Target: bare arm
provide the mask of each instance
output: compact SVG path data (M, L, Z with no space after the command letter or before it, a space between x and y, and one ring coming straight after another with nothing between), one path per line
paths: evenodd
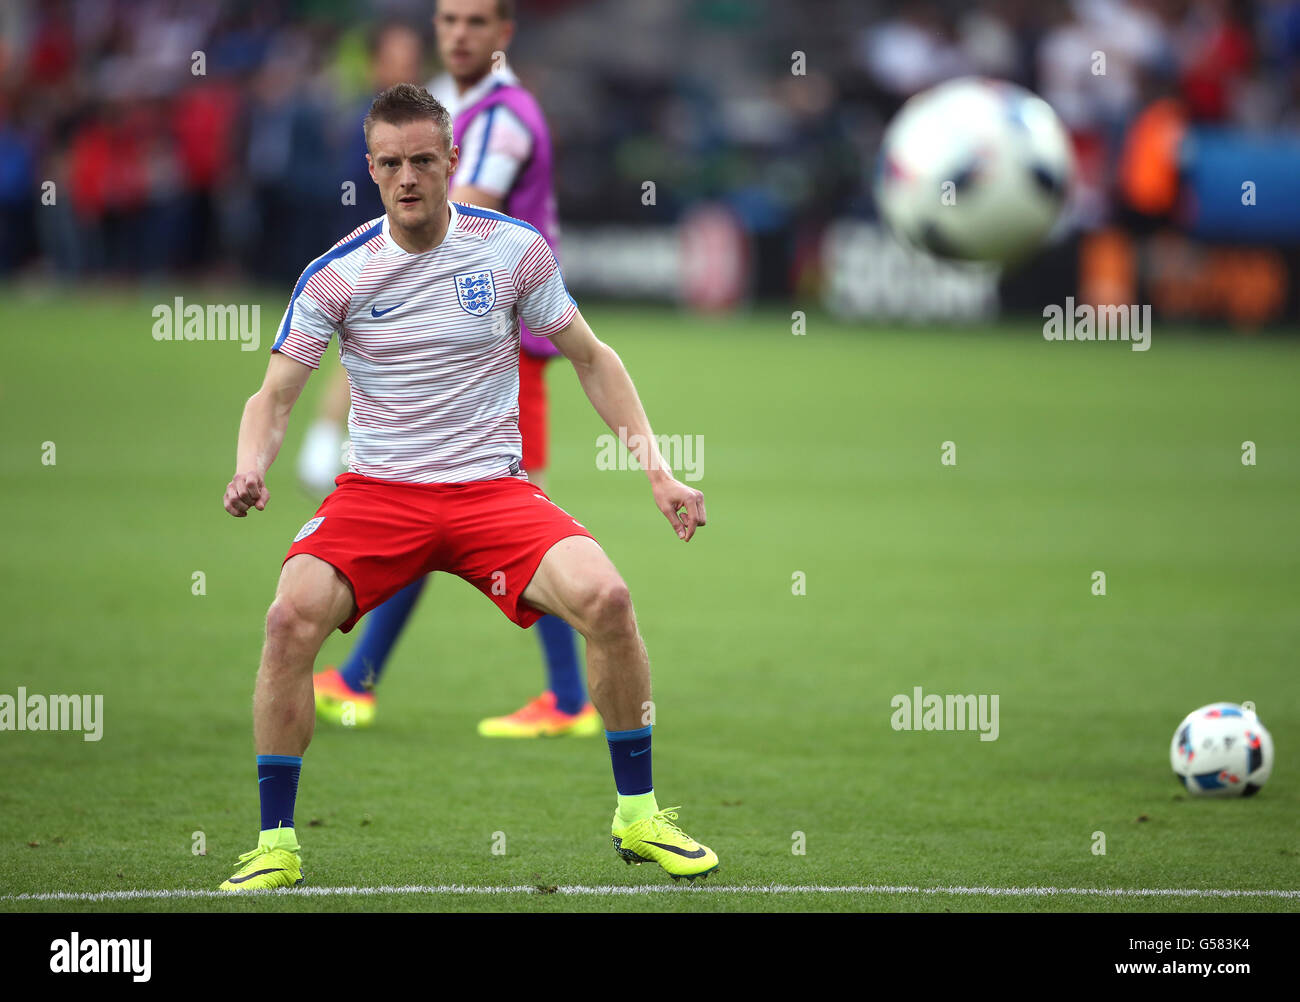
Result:
M262 387L246 403L240 425L235 476L228 485L224 499L225 509L235 517L245 517L251 507L263 511L269 499L269 492L265 485L265 475L278 453L284 438L290 413L312 371L310 367L278 352L272 352Z
M552 337L554 345L573 364L584 391L595 409L635 457L650 481L657 505L683 541L690 541L697 527L706 523L703 493L677 481L662 455L631 378L617 353L597 338L581 314L577 313L569 325Z

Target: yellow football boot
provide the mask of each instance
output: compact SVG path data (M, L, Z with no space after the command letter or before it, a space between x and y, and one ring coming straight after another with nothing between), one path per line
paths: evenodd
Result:
M712 850L689 837L676 824L678 806L658 811L653 815L631 824L624 822L616 808L611 834L614 849L628 864L648 862L658 863L675 881L683 877L691 881L699 877L705 877L720 867L718 857Z

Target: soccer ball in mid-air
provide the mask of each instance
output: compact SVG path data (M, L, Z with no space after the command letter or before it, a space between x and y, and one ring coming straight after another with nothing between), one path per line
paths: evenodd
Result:
M1271 773L1274 755L1272 738L1252 710L1236 703L1212 703L1188 714L1175 731L1170 750L1171 765L1178 780L1191 794L1207 796L1251 796L1260 789Z
M901 239L940 257L1008 263L1024 256L1041 243L1061 211L1074 167L1070 141L1057 115L1045 101L1017 85L988 78L961 78L938 85L907 100L884 133L876 184L876 199L881 214Z

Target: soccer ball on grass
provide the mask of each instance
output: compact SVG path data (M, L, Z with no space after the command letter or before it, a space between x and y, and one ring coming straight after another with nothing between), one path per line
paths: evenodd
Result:
M1170 750L1171 765L1177 779L1192 795L1225 797L1250 796L1258 792L1271 773L1274 759L1273 740L1253 710L1234 703L1208 704L1187 715L1175 731Z

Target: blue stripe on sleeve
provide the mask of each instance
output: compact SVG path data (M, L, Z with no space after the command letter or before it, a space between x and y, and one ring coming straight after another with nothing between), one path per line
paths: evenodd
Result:
M457 201L457 210L460 214L479 218L492 219L517 225L532 231L540 236L540 231L534 226L523 220L510 216L498 211L488 209Z
M542 236L537 228L523 220L505 214L501 212L467 204L457 203L457 211L463 215L488 219L492 219L520 226ZM560 273L561 280L566 296L576 309L578 305L567 288L567 283L564 278L563 271L560 267L556 258L557 269ZM553 249L551 254L555 257Z
M276 352L287 337L291 326L294 305L310 278L333 261L339 259L370 239L382 230L383 219L368 229L313 261L303 273L295 287L283 323L271 350Z
M488 142L493 121L498 105L492 105L488 110L482 140L480 146L478 157L475 163L474 171L468 183L473 184L478 180L487 152Z

